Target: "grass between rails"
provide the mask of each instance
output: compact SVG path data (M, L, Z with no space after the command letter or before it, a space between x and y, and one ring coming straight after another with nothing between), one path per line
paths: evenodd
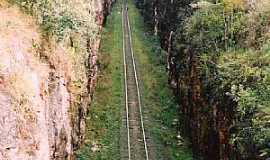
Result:
M155 37L147 36L144 32L145 30L143 20L138 10L133 3L133 1L129 0L129 11L130 23L132 28L133 47L139 73L140 82L142 94L142 98L144 107L144 115L148 120L146 123L146 129L154 138L154 142L157 147L156 149L158 159L185 160L193 160L191 152L188 148L186 143L182 140L177 139L177 130L179 123L174 121L178 118L177 109L177 105L173 95L167 84L167 74L165 68L165 63L161 64L165 59L164 55L165 53L160 49L158 41ZM180 141L181 145L178 145Z
M123 88L122 45L122 28L121 5L119 1L115 5L111 15L108 17L107 24L104 29L103 34L101 50L101 73L98 79L98 83L96 89L93 103L90 109L89 115L87 119L86 142L83 148L79 151L77 155L77 159L82 160L115 160L120 159L120 149L119 142L121 119L121 111L124 106L124 95Z
M117 1L111 16L109 16L103 35L101 53L102 51L101 62L101 73L98 82L93 103L87 120L86 143L84 147L77 153L77 159L82 160L116 160L120 159L120 145L119 145L121 118L121 111L124 106L123 72L122 61L122 31L121 4ZM184 145L177 147L177 132L175 128L178 126L172 123L177 117L177 113L176 104L170 90L167 85L167 78L164 66L160 63L160 59L165 59L157 51L159 45L156 40L150 37L145 37L144 32L143 21L138 11L130 1L129 6L130 17L133 35L135 57L137 57L139 74L143 91L143 104L148 107L144 107L144 113L146 117L149 117L146 126L154 137L157 148L158 159L175 160L192 160L190 152ZM92 151L96 149L98 151Z

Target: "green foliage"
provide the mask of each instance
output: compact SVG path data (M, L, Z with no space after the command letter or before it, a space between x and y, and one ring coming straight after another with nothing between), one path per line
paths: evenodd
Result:
M90 2L83 1L80 3L75 2L77 1L53 0L10 0L11 2L16 4L22 8L25 11L31 14L36 17L37 21L42 27L44 34L51 36L56 36L58 40L62 40L68 36L70 36L75 33L79 33L89 36L93 38L95 37L95 33L88 32L97 30L97 26L95 22L95 16L89 14L89 10L95 10L90 6L86 4Z
M245 23L243 23L243 30L240 32L242 39L239 40L242 41L242 46L245 47L252 47L258 49L268 41L270 37L269 34L269 26L270 10L260 11L256 10L254 11L249 13L244 16L246 16L245 21Z
M164 67L165 59L164 55L164 51L160 48L160 44L158 38L153 36L146 35L143 20L140 14L130 0L129 5L130 22L132 27L133 41L134 52L138 63L139 74L138 75L142 83L140 84L141 88L143 103L143 110L146 116L147 116L146 131L153 136L153 139L155 144L157 159L189 160L193 159L191 152L188 147L189 147L185 140L177 138L179 132L175 129L179 127L180 123L178 120L178 111L177 104L169 88L169 86L165 85L167 82L166 70Z
M200 10L194 13L194 14L189 20L186 25L185 33L191 44L205 51L209 50L211 48L212 50L216 46L219 48L223 48L224 44L223 35L224 37L224 20L222 14L222 8L220 7L214 7L216 8L202 9Z
M90 109L89 115L87 117L85 144L76 154L78 160L116 160L120 159L120 138L121 114L122 110L124 107L123 83L122 52L122 23L121 14L118 13L121 11L121 3L116 3L112 13L108 18L107 24L104 29L102 38L101 53L102 53L100 66L101 72L98 81L96 89L93 103Z
M226 52L221 54L219 60L215 62L217 66L216 67L217 72L214 73L209 71L206 80L208 77L207 85L211 85L218 89L219 96L222 100L222 92L233 99L237 104L235 112L235 125L236 131L232 135L232 144L236 147L238 152L242 155L242 158L252 157L262 151L264 152L263 156L269 156L270 152L267 150L269 139L269 119L270 111L269 113L270 95L270 76L269 71L270 61L269 53L254 51L252 52ZM205 60L209 62L209 59ZM226 107L232 107L231 105ZM216 78L211 78L213 76Z
M227 13L223 5L219 4L213 4L209 6L202 8L198 10L189 18L185 24L185 29L184 31L190 46L191 45L201 52L218 51L225 50L229 47L234 47L236 43L238 35L237 33L241 31L244 19L243 14L241 10L232 11Z
M57 17L49 16L44 16L43 20L42 21L43 30L46 34L51 35L49 34L55 35L61 40L63 39L66 33L67 32L72 30L73 31L79 31L80 23L81 22L77 22L77 20L72 18L72 16L68 14L68 12L64 11L61 16Z
M269 27L270 9L261 11L257 8L253 10L247 10L244 6L244 1L235 1L227 0L219 4L213 4L196 10L191 17L186 20L184 29L177 32L184 32L184 37L175 37L174 46L179 53L175 53L179 59L176 63L180 66L178 70L181 80L185 80L185 76L189 71L189 52L198 57L199 64L198 64L200 79L202 80L204 96L209 100L209 103L214 100L222 103L226 98L232 99L236 104L234 111L235 120L231 137L231 143L236 149L243 159L254 158L265 158L270 156L269 144L270 130L269 124L270 106L270 66ZM235 106L225 106L223 107L230 108Z

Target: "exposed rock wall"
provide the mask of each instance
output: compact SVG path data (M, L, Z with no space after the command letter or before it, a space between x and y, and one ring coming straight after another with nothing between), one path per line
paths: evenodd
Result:
M233 115L236 104L224 95L222 100L218 97L223 95L209 95L208 91L202 80L200 66L199 67L200 60L197 54L197 51L187 47L189 44L185 41L183 27L186 19L191 16L193 11L192 4L193 0L189 0L177 1L173 0L169 1L163 0L159 0L145 1L137 0L137 6L142 9L142 13L145 18L146 23L152 32L158 36L160 40L162 48L167 52L167 56L168 82L172 88L177 98L180 105L181 118L183 121L183 126L185 133L191 140L193 152L197 159L211 159L216 160L221 159L228 160L232 154L233 150L229 144L229 131L233 121Z
M38 160L61 159L74 159L74 152L82 142L84 137L85 123L85 117L91 101L96 81L98 69L97 63L98 57L98 51L100 43L100 32L106 16L109 11L113 1L107 1L93 0L89 2L94 10L89 12L96 18L96 24L100 26L94 32L99 32L95 40L87 40L85 47L87 54L86 64L81 63L81 67L87 66L87 72L83 74L88 77L88 84L80 86L73 82L75 69L70 54L73 51L72 44L65 42L58 42L52 38L42 35L40 28L32 17L25 15L19 8L4 1L0 1L0 15L1 19L0 24L0 100L0 160ZM84 92L77 92L82 89Z
M234 150L229 143L230 139L230 131L232 124L233 126L235 109L237 105L232 99L221 92L218 94L212 94L211 89L215 90L211 86L207 86L202 79L201 75L201 71L199 66L199 59L194 51L191 49L184 53L187 57L183 57L183 61L187 60L187 67L185 71L186 75L178 75L174 77L177 84L177 86L174 90L181 106L181 111L183 118L183 125L185 134L189 137L192 144L192 148L195 156L198 159L202 159L225 160L233 159L232 155L236 156L235 155Z
M147 22L149 17L152 18L152 22L149 26L155 30L154 28L158 28L157 31L161 41L161 45L167 53L168 82L172 88L181 106L181 110L183 122L185 133L190 139L192 143L192 148L195 156L199 159L211 159L215 160L222 159L227 160L232 152L232 148L229 144L229 129L233 121L233 110L236 104L225 98L222 102L218 99L207 97L204 85L201 78L201 72L199 68L199 60L195 51L191 48L183 50L183 46L178 46L186 44L182 38L184 35L178 34L181 33L182 26L186 19L192 14L192 10L191 6L192 0L181 1L166 1L158 0L148 4L152 9L157 8L158 13L156 15L153 10L151 17L145 10L143 14L147 14L146 19ZM231 110L226 110L226 105L231 106Z

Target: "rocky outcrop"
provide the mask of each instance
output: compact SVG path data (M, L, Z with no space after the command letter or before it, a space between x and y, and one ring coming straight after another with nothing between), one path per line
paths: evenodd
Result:
M237 104L234 100L221 92L217 93L217 89L212 86L207 86L203 80L200 68L199 59L194 50L190 49L183 53L187 57L182 57L183 61L187 61L187 67L185 70L185 75L180 75L178 74L174 77L177 84L177 86L174 90L177 97L181 106L181 110L180 110L183 121L183 127L184 133L190 140L192 144L192 149L197 160L198 159L229 160L235 154L231 144L229 143L230 139L230 135L231 127L233 124L235 116L235 111Z
M167 52L167 56L168 82L173 90L178 101L181 107L179 111L182 117L184 134L189 137L192 144L192 148L194 155L197 159L211 159L215 160L222 159L229 159L232 149L229 144L229 129L233 122L233 115L236 104L224 95L225 98L222 101L206 94L207 92L202 80L200 67L199 65L200 61L198 58L196 50L186 47L189 44L185 44L183 28L184 23L187 18L192 15L192 0L178 1L173 1L153 0L144 4L145 9L143 11L145 19L152 30L159 36L162 48ZM138 0L137 2L138 6L142 6ZM231 106L229 111L226 106Z
M179 111L181 115L180 119L183 120L183 126L184 134L189 137L192 144L192 149L196 159L211 159L216 160L221 159L228 160L232 154L233 150L231 145L229 145L230 132L230 128L233 123L235 104L230 98L225 95L211 95L211 87L205 85L203 81L201 68L200 67L200 60L198 56L198 52L194 49L189 47L188 43L184 38L184 23L192 14L193 10L192 5L193 0L173 1L159 0L145 1L137 0L137 6L142 9L142 13L145 18L146 23L152 32L158 36L160 40L162 48L167 52L168 81L181 107Z
M83 141L85 128L85 117L89 108L94 90L98 71L97 59L100 42L100 32L106 16L109 12L112 1L105 1L93 0L89 2L94 10L89 11L90 15L96 18L96 23L99 27L92 31L97 33L96 39L89 39L84 42L87 53L85 57L76 58L76 52L72 40L59 42L52 37L43 34L35 19L24 14L19 8L4 1L0 1L0 15L1 19L0 26L0 89L0 160L38 160L61 159L74 159L74 152ZM86 85L77 78L78 74L85 76L87 80Z

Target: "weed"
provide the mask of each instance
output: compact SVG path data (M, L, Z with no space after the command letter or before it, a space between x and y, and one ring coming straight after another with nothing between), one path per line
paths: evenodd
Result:
M160 159L186 160L193 159L190 151L183 140L176 138L180 136L177 131L178 125L175 121L178 117L177 104L167 84L167 75L164 63L162 59L163 58L162 53L163 54L159 44L155 37L147 36L144 33L145 29L143 20L138 10L133 3L129 0L129 11L132 30L133 40L133 44L135 56L137 60L139 72L139 76L141 84L142 95L144 106L143 104L144 115L150 119L146 125L146 129L154 136L154 140L157 146L157 158Z
M102 44L101 49L102 54L101 57L102 60L100 65L101 71L96 89L93 103L91 107L90 112L87 118L87 127L85 144L82 149L77 152L77 158L80 160L87 160L85 159L98 160L102 159L111 160L109 159L115 160L120 159L119 142L120 129L121 121L121 110L124 108L123 103L123 94L122 55L122 40L121 17L118 13L120 10L121 6L118 1L112 13L108 18L107 24L103 32Z

